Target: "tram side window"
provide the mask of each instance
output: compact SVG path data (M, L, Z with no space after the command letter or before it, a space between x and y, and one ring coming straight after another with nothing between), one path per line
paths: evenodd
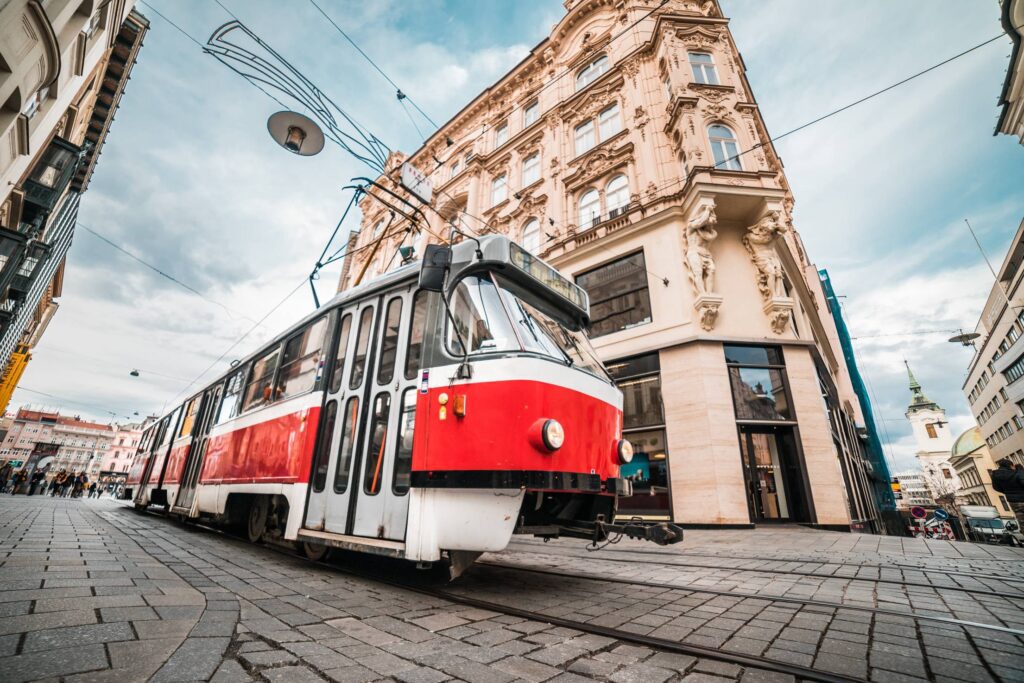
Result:
M334 364L333 372L330 385L330 393L334 394L338 392L341 386L342 378L351 329L352 318L351 314L346 314L341 321Z
M325 410L325 417L317 447L314 470L313 483L313 490L320 493L325 487L329 465L329 458L337 414L337 401L333 400L327 403Z
M390 393L382 392L375 397L371 418L371 438L368 451L365 460L366 466L363 478L365 494L374 495L380 492L388 423L389 419L391 398Z
M403 495L408 492L410 487L413 440L415 424L416 402L417 397L415 387L411 387L403 393L399 416L398 441L394 466L394 473L392 489L396 495Z
M427 307L426 308L427 292L420 290L414 294L412 319L410 327L408 346L406 354L404 374L405 378L410 380L415 379L420 368L421 362Z
M345 493L350 477L349 471L353 456L359 407L359 399L354 396L347 401L344 414L342 415L343 423L343 430L338 453L338 461L335 474L334 489L336 493Z
M277 365L278 353L278 347L275 346L253 364L248 382L246 386L242 406L242 413L252 408L268 404L274 401L272 384Z
M223 398L217 418L216 423L218 424L237 416L245 375L245 370L243 369L236 372L228 378Z
M361 385L365 371L367 352L371 330L373 315L373 310L372 306L367 306L363 311L360 318L359 328L349 385L349 389L356 389Z
M394 371L397 355L401 317L402 299L397 296L388 303L383 334L381 344L380 362L378 368L377 382L382 385L390 383L394 376Z
M189 401L186 405L181 427L178 436L182 438L191 434L201 396L196 396Z
M301 332L295 335L286 342L281 362L281 369L277 384L277 399L296 396L310 391L315 384L328 320L327 316L323 316Z

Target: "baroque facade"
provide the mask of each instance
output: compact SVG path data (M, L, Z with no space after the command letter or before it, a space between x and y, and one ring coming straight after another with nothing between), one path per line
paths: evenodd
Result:
M1024 51L1021 46L1024 41L1024 0L1001 0L1001 16L1002 24L1007 34L1012 40L1013 46L1005 79L999 102L1001 109L996 129L997 133L1002 133L1017 136L1024 145Z
M436 198L426 224L405 224L368 196L361 201L362 229L351 237L339 291L399 265L398 246L422 247L448 236L451 224L466 233L503 232L518 241L590 292L593 342L625 395L626 434L638 455L625 471L638 494L623 502L623 514L701 525L747 525L778 520L877 531L882 528L877 503L862 478L870 464L862 439L864 421L820 279L793 224L794 199L762 119L726 20L714 0L565 0L566 13L530 55L461 110L410 157L393 152L381 184L400 192L394 173L406 159L431 178Z
M132 9L135 0L11 0L0 5L0 373L0 411L6 407L35 346L56 311L63 284L64 259L72 241L80 196L86 190L149 22Z

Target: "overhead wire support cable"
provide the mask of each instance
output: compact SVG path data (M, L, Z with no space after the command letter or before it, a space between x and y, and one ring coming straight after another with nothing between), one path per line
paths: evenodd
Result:
M308 0L326 20L334 27L336 31L346 39L367 61L397 92L399 101L407 97L414 108L433 126L436 131L439 127L430 116L419 107L412 98L405 94L402 90L383 70L323 9L315 0Z

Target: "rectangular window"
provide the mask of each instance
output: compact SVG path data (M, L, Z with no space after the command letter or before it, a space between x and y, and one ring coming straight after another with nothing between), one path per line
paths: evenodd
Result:
M326 406L323 422L317 443L317 451L315 456L313 480L313 491L318 492L323 491L326 483L333 434L335 427L337 415L337 401L331 399Z
M395 456L392 490L397 495L404 495L410 489L411 475L411 467L417 396L415 387L412 387L403 392L399 417L397 450Z
M603 142L613 136L621 130L621 121L619 113L619 105L616 103L600 112L599 117L600 138Z
M369 448L365 460L365 469L363 478L364 486L364 492L369 495L376 495L380 490L383 468L383 463L387 441L387 431L390 414L391 395L387 392L380 392L374 400L371 419Z
M380 350L380 360L378 366L377 383L383 385L390 383L394 376L394 371L397 355L401 318L402 300L399 296L389 302L386 312Z
M594 124L592 119L575 128L574 136L575 144L575 153L577 156L585 152L595 145Z
M521 186L526 187L540 179L540 157L539 152L528 157L523 161L522 168L522 177Z
M712 56L707 53L690 52L688 54L694 81L700 84L705 84L718 85L719 83Z
M655 375L628 379L617 382L616 386L623 392L623 429L655 426L664 424L664 416L661 389L660 374Z
M29 256L24 259L19 268L17 275L25 277L31 277L39 260L39 257Z
M459 160L455 160L450 168L450 178L455 178L459 174L460 170L460 164Z
M523 113L523 128L526 128L538 120L539 116L539 104L537 101L533 101L524 108Z
M272 383L277 366L278 354L278 347L274 347L266 353L253 364L249 379L245 389L242 412L247 411L255 407L272 403L274 399Z
M730 366L729 370L737 420L792 420L792 415L784 388L783 371L779 369Z
M507 176L503 174L494 179L492 182L492 193L491 200L492 206L501 203L507 199Z
M304 330L291 337L286 343L281 361L281 369L277 382L277 399L296 396L312 390L320 372L321 352L328 321L328 316L323 316Z
M191 434L195 419L196 412L199 404L200 396L196 396L187 403L185 408L185 412L178 435L180 437L188 436Z
M597 337L651 322L651 307L643 252L638 252L576 276L576 283L587 291L591 302L591 322L590 337Z
M508 124L507 121L498 125L495 131L495 148L497 148L504 144L509 139L509 133Z
M330 393L334 394L338 392L341 386L342 377L345 365L345 361L351 328L351 324L352 318L351 314L345 314L341 322L337 336L336 350L330 386Z
M1024 376L1024 356L1023 356L1003 371L1003 373L1009 383L1012 383Z
M935 426L933 423L926 423L925 426L928 437L933 439L937 438L937 434Z
M758 366L784 366L780 348L774 347L725 345L724 349L727 363L732 364Z
M245 368L236 372L228 378L224 395L219 411L217 419L217 425L234 417L238 414L239 403L241 396L245 373Z
M410 380L415 379L419 370L421 361L427 309L426 304L428 292L421 290L414 294L412 319L410 327L409 339L405 361L404 377Z
M348 399L343 417L343 429L338 452L338 459L333 488L336 493L344 493L347 489L350 477L349 471L351 466L355 445L355 439L359 407L359 401L357 397L353 396Z
M366 369L365 367L373 317L373 306L366 306L361 315L357 340L350 378L349 388L353 390L356 389L361 385Z

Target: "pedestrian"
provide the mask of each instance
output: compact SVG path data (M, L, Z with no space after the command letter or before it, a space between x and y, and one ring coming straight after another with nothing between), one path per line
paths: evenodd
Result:
M84 472L76 475L73 485L71 497L74 498L81 498L82 490L86 480Z
M26 480L28 475L23 468L17 472L14 478L13 483L12 495L17 494L22 486Z
M70 474L66 474L60 486L60 497L66 497L72 485L74 476L76 476L76 473L72 473Z
M1004 495L1014 513L1019 524L1024 525L1024 469L1007 458L1003 458L997 462L998 468L990 473L993 488Z
M92 482L89 487L89 491L88 498L98 498L98 487L96 482Z
M5 462L1 468L0 466L0 492L6 491L8 482L13 473L13 468L9 462Z
M48 495L52 497L55 493L57 489L58 485L59 478L64 470L61 470L56 473L49 483L48 490Z
M29 496L35 495L37 489L42 490L45 486L45 473L36 469L32 474L30 478L30 484L28 492Z

